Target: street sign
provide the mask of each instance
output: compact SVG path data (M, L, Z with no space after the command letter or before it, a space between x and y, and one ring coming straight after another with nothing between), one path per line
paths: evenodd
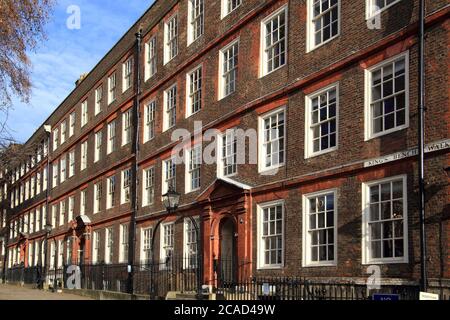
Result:
M397 294L373 294L372 298L373 298L374 301L398 301L400 300L400 296Z
M439 300L439 295L437 294L430 293L426 292L420 292L419 300Z

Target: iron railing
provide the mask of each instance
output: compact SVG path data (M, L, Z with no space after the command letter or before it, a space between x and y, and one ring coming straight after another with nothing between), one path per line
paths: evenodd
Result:
M217 287L216 291L223 299L230 300L371 300L374 293L394 294L398 294L400 300L419 300L419 286L402 285L398 286L391 285L383 286L377 290L369 290L365 284L359 284L352 282L346 282L310 280L298 277L251 277L249 279L231 283L223 283L223 285Z
M251 265L250 261L215 260L213 266L216 278L208 284L220 298L228 300L369 300L374 293L381 293L398 294L401 300L419 300L419 286L407 285L396 285L383 286L378 290L369 290L365 284L350 282L326 281L315 280L298 277L251 277ZM164 299L169 291L184 293L196 293L198 284L197 279L199 272L192 258L178 257L171 258L153 263L145 262L132 265L134 294L149 295L153 299ZM126 264L110 264L101 263L79 265L81 289L97 290L127 293L128 268ZM40 266L25 268L21 266L16 266L6 270L6 281L30 284L48 283L52 288L56 282L56 288L67 288L68 276L68 266L46 270Z

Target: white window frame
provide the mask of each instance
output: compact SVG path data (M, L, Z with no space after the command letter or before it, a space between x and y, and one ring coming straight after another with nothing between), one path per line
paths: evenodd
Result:
M162 191L161 189L162 194L164 194L168 191L169 187L168 182L171 178L172 179L174 180L174 187L176 187L176 168L175 159L173 158L169 158L165 160L163 160L162 171ZM174 171L174 176L169 178L168 179L166 173L168 165L169 162L171 162L173 167L174 165L175 167Z
M288 64L288 36L289 26L288 22L289 20L289 16L288 5L286 4L276 11L267 17L262 20L260 28L261 29L260 54L260 71L259 78L266 76L282 68ZM269 71L267 67L268 59L267 61L266 50L267 46L266 41L266 24L279 15L283 13L284 10L285 14L285 63ZM270 46L273 47L273 44Z
M205 15L205 5L204 0L188 0L188 4L187 39L187 47L201 37L204 33ZM194 5L197 4L200 10L194 10ZM199 32L200 33L196 34L198 26L200 28ZM196 13L198 13L197 17L192 16ZM195 24L198 22L200 25Z
M216 172L217 177L231 177L237 175L238 171L237 158L237 142L236 131L235 133L236 128L229 128L224 132L217 136L217 153L218 157L217 164L217 174ZM234 157L235 172L225 175L224 172L225 167L224 164L225 158L230 158ZM232 147L234 149L234 155L228 155L228 153L224 154L223 149L224 148L223 141L225 137L227 145L232 145L228 141L229 137L236 141Z
M155 195L156 179L155 175L156 171L154 166L152 166L147 168L143 169L143 179L144 183L142 185L142 200L143 202L142 207L153 205L155 200ZM151 192L153 196L149 199L148 193ZM151 183L149 183L149 175L151 179Z
M130 108L122 114L122 146L124 146L130 143L131 143L132 137L132 108Z
M74 110L69 116L69 137L73 136L75 129L76 118L76 114Z
M186 113L186 118L187 118L201 111L203 106L203 70L202 63L186 74L186 105L185 109ZM193 110L194 97L195 98L200 100L195 103L198 105L198 110ZM197 77L196 81L194 81L197 85L193 87L192 77Z
M82 215L86 214L87 196L87 188L82 190L81 189L80 196L80 215Z
M167 248L170 250L171 247L171 253L170 257L174 258L175 244L175 223L173 222L166 222L168 223L163 223L161 224L160 239L160 269L164 270L167 269L171 269L172 261L169 262L169 266L164 263L166 259L168 251ZM172 228L171 239L171 245L170 243L166 243L166 228Z
M34 210L30 212L29 225L29 231L30 233L34 233L36 231L35 228L35 210Z
M36 232L40 231L41 229L41 212L40 207L37 207L35 212L36 220L35 228Z
M186 194L197 191L201 188L201 175L202 153L202 145L196 145L186 150L185 155L185 192ZM193 181L193 177L192 173L198 170L198 180L199 186L194 188L192 187ZM198 166L195 169L193 166L193 161L191 161L197 159L194 162L200 162L195 164ZM199 152L193 160L193 157L193 152Z
M155 138L156 128L156 100L151 101L145 105L144 112L144 143L145 143Z
M72 196L69 196L68 201L68 222L71 222L73 220L74 214L75 198L72 194Z
M102 198L102 190L103 188L102 181L100 181L94 184L94 208L93 213L95 214L100 212L102 208L101 204Z
M114 175L107 178L107 202L106 209L110 209L114 207L115 205L115 198L116 182L116 178Z
M285 232L286 234L285 225L285 200L277 200L275 201L267 202L265 203L257 204L257 270L272 269L280 269L284 268L285 260ZM262 243L263 219L264 209L276 206L278 206L281 205L282 209L282 236L281 234L282 241L281 264L266 264L264 251L265 247Z
M133 83L133 57L129 57L123 64L122 71L122 90L123 94L125 92L132 87Z
M98 162L101 158L102 149L103 141L103 135L101 130L95 133L95 135L94 140L95 138L95 146L94 159L94 163Z
M164 24L164 65L165 65L176 57L179 53L179 24L178 13L174 13ZM172 21L176 21L175 29L176 27L175 33L172 39L169 40L168 32L169 34L169 28ZM169 41L174 43L175 47L175 49L170 47L171 43L169 43Z
M60 202L59 219L59 226L60 226L64 225L65 215L67 211L66 205L66 201L65 199Z
M370 19L377 15L379 15L383 12L401 1L403 0L397 0L388 5L384 6L385 7L378 9L380 10L373 10L375 5L375 0L366 0L366 20Z
M399 131L403 130L409 127L409 123L410 101L409 96L410 92L409 65L409 50L408 50L388 59L384 60L377 64L365 70L365 111L364 109L365 117L365 141L369 141L369 140L393 133ZM404 91L405 99L405 124L377 133L372 133L372 115L371 111L372 95L372 72L388 64L391 64L395 61L403 58L405 59L405 87Z
M229 10L228 5L230 1L232 2L233 0L221 0L221 19L225 18L227 16L231 13L233 12L242 5L242 0L235 0L239 3L233 8L230 9L232 10Z
M116 99L117 97L117 91L116 93L117 85L117 79L116 72L113 72L108 78L108 105L112 104Z
M39 195L41 191L41 172L38 171L36 174L36 193L34 194ZM1 202L1 198L0 200Z
M81 143L81 156L80 167L80 171L86 170L87 166L88 146L88 142L86 139L85 141Z
M339 144L339 105L340 101L339 96L340 91L339 88L339 83L337 82L310 94L305 97L305 137L305 159L310 158L325 154L330 152L337 151ZM335 117L336 125L336 145L332 147L315 152L313 148L313 135L311 127L312 125L311 117L312 111L312 100L333 89L337 90L336 91L336 113ZM320 105L319 107L319 118L320 116ZM327 120L328 122L330 118L328 116Z
M178 99L178 87L176 83L174 84L164 91L164 100L163 121L163 132L168 130L176 126L177 119ZM173 94L171 93L174 88L175 90L174 105L171 105L171 107L169 110L169 94ZM169 114L169 112L173 112L173 108L175 111L175 121L176 122L171 125L169 120L172 115L173 114Z
M102 110L101 105L101 103L103 99L103 86L101 85L95 89L95 116L99 114Z
M111 264L112 262L112 257L111 257L114 251L114 242L113 235L114 233L113 228L112 226L105 228L105 253L104 260L106 264Z
M89 119L88 118L88 102L86 98L81 104L81 127L83 127L87 124Z
M198 264L197 259L198 252L197 251L197 243L196 232L195 227L191 219L187 217L184 219L183 228L183 255L184 259L183 268L186 269L196 269ZM199 229L200 227L200 217L198 216L193 217L193 218ZM192 232L194 235L194 240L189 241L189 232ZM195 245L194 252L191 252L189 248L190 245ZM190 226L193 229L189 229ZM191 258L192 255L195 258Z
M218 96L218 100L223 99L231 95L236 92L237 79L238 75L239 61L240 39L239 37L233 41L220 50L219 55L219 81ZM228 51L233 49L237 45L237 54L236 56L237 62L232 69L225 71L224 64L225 64L225 55L228 55ZM225 72L229 75L231 72L235 73L234 80L234 90L226 95L226 89L227 85ZM228 58L227 62L230 59Z
M48 166L44 167L43 172L43 180L42 191L46 191L48 186L48 167L46 167Z
M145 228L141 228L141 237L140 254L140 258L141 264L146 264L150 262L151 262L151 244L153 233L153 227L149 227ZM145 257L147 250L148 252L150 257L146 260Z
M388 264L409 263L409 252L408 241L409 237L408 232L408 203L407 174L384 178L379 180L366 182L362 183L362 257L362 265L384 264ZM368 223L369 223L370 207L370 187L395 181L402 180L403 184L403 250L404 256L398 258L394 257L390 258L382 258L370 259L370 239Z
M338 191L335 187L334 189L322 190L318 192L311 193L303 195L302 226L302 266L305 267L330 266L336 266L338 259L337 253L338 255L338 245L337 241L338 237L338 225L337 227L338 219ZM315 262L311 260L311 241L309 233L310 228L309 211L309 200L312 198L331 195L332 194L334 198L333 205L334 209L333 224L334 235L333 239L334 253L334 260L318 261ZM326 220L326 210L324 214L324 224ZM326 202L324 205L326 206Z
M314 0L307 0L307 49L307 53L326 44L339 37L341 32L341 21L342 17L341 12L341 0L337 0L338 19L337 34L322 42L318 44L315 44L315 31L316 33L313 14L314 10ZM319 14L322 15L323 13Z
M129 225L125 224L121 224L120 227L120 233L119 238L120 243L119 250L119 263L129 262L128 261L128 253L129 247L128 249L128 244L129 238L128 240L129 234ZM123 237L125 233L126 237Z
M107 128L107 154L110 154L116 150L117 138L117 129L116 120L112 120L112 121L108 123Z
M67 139L67 120L65 120L61 122L61 139L60 143L61 145L64 144ZM32 165L33 167L33 162Z
M52 205L51 220L52 229L55 229L57 227L56 223L56 219L58 208L58 203L57 205L56 203Z
M145 45L145 60L145 81L146 81L155 75L157 71L157 49L156 45L157 45L156 35L153 35Z
M131 174L132 176L131 168L126 168L128 169L124 169L121 173L121 204L125 204L130 202L131 200L131 178L132 180ZM126 198L126 193L128 189L128 201Z
M54 151L58 148L59 140L59 129L57 128L56 127L53 131L53 142L52 140L53 151ZM21 174L22 176L25 172L25 168L23 164L21 167Z
M60 159L60 183L61 183L65 182L66 178L67 168L66 170L67 164L67 158L66 154L63 154Z
M95 264L96 264L100 261L98 261L100 245L100 231L98 230L94 231L93 232L93 236L92 247L93 245L92 252L92 263Z
M55 188L58 184L58 173L59 175L58 162L60 161L56 160L52 165L52 170L53 176L52 187ZM26 196L26 192L25 190L25 194Z
M287 111L286 106L282 106L259 116L258 121L258 169L259 173L262 173L270 171L275 170L284 166L286 162L287 149L286 148L287 123ZM283 145L284 157L283 161L277 164L266 167L265 163L264 132L264 123L265 119L282 112L284 113L284 130Z
M74 149L69 152L69 177L70 179L73 175L74 177L75 169L75 151Z

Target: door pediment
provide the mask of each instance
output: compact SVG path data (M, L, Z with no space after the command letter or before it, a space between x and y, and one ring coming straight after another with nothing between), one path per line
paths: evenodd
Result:
M206 190L197 197L197 201L203 201L207 200L212 201L223 198L225 198L236 195L240 195L250 189L251 187L242 183L230 179L222 178L217 178Z

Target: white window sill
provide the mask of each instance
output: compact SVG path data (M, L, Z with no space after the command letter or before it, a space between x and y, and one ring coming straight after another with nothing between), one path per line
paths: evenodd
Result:
M327 261L325 262L317 262L313 263L309 262L305 264L304 264L301 266L307 268L322 267L337 267L337 261Z
M271 265L269 266L259 266L258 265L257 270L262 270L260 271L267 270L279 270L284 268L284 266L282 265Z
M308 48L306 52L307 53L309 53L331 42L335 39L339 37L340 36L340 32L339 31L336 35L317 45L314 45Z
M307 154L305 155L305 159L309 159L313 158L333 152L338 150L338 146L326 149L324 149L324 150L309 154Z
M262 175L271 175L273 171L273 174L277 174L280 168L284 167L285 165L285 163L283 163L275 166L273 166L266 168L259 168L258 173Z
M283 64L285 65L280 66L273 70L269 72L266 72L261 75L260 75L259 79L261 79L281 69L285 67L286 65L287 67L287 63Z
M375 16L379 15L383 12L387 10L391 7L400 2L402 0L397 0L390 4L377 11L373 12L368 12L366 15L366 20L369 20L375 18Z
M361 264L364 265L374 265L391 264L405 264L409 263L408 259L406 258L393 259L389 258L390 259L382 259L366 261Z
M365 141L369 141L373 139L378 138L383 136L388 135L395 132L403 130L408 128L409 126L410 125L406 124L404 125L387 130L382 132L370 135L365 138Z

